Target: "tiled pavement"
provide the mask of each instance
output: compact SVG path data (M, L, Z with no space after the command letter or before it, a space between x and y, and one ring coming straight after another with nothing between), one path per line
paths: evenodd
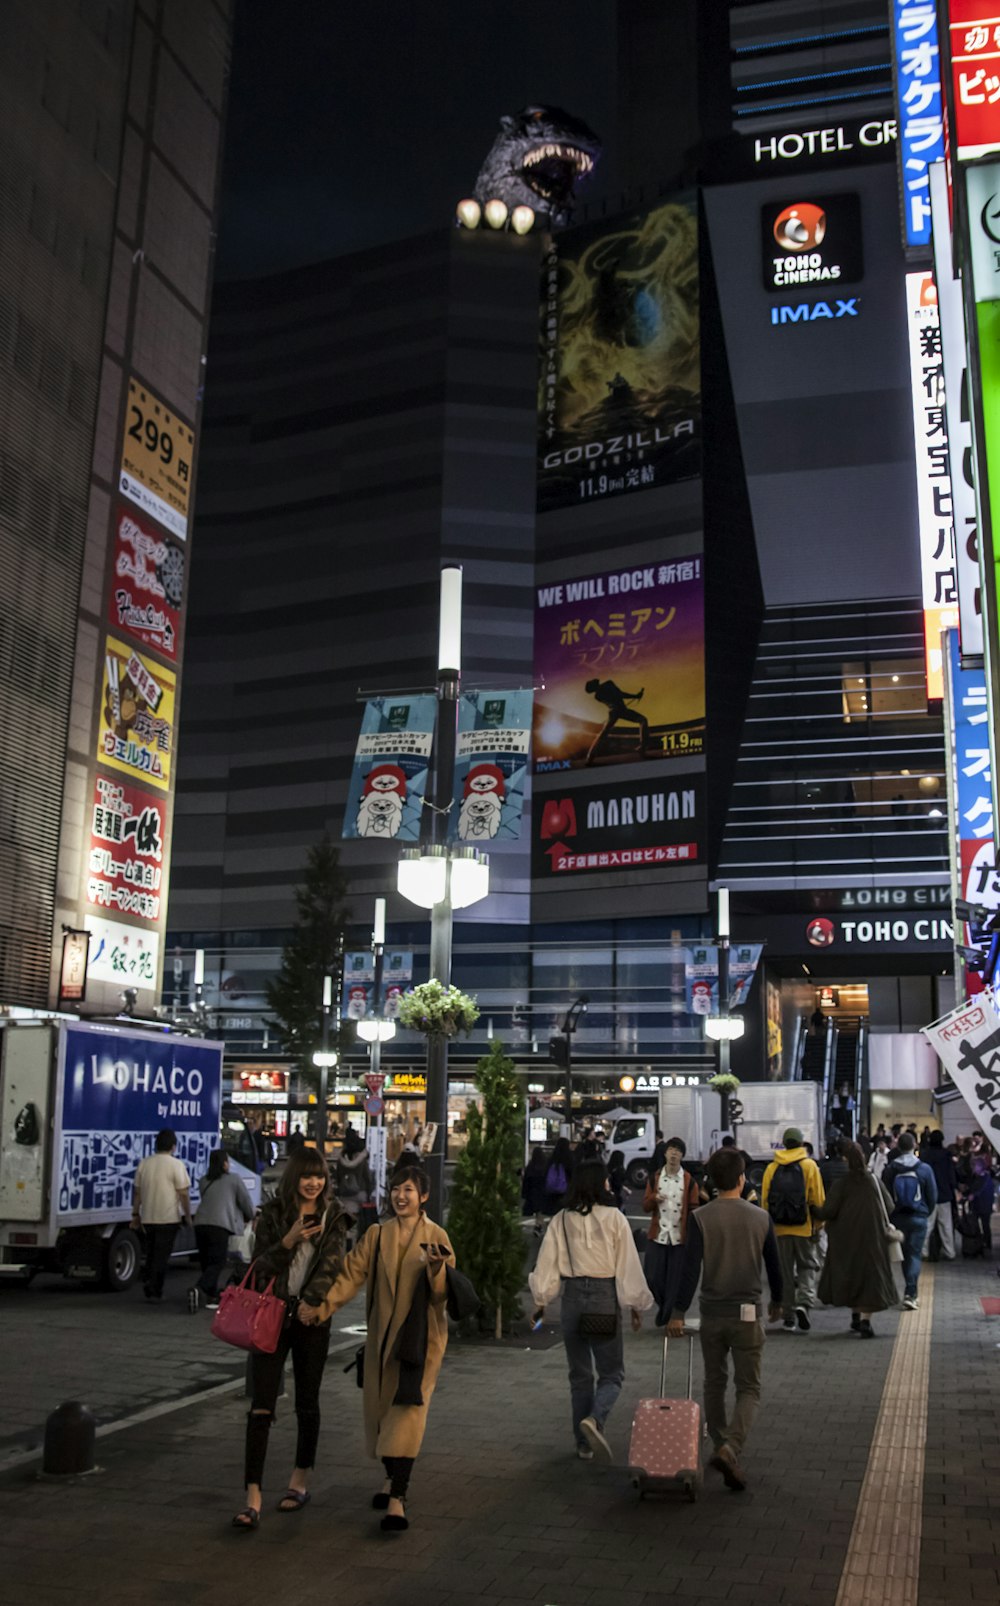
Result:
M313 1504L285 1518L268 1510L257 1534L234 1533L227 1524L238 1503L244 1403L234 1396L209 1400L98 1440L100 1473L67 1486L41 1482L26 1468L0 1478L0 1572L5 1598L111 1606L182 1599L223 1605L261 1598L371 1606L523 1606L528 1600L555 1606L704 1606L715 1601L834 1606L899 1314L878 1318L879 1341L866 1344L847 1333L843 1313L820 1311L809 1337L771 1332L765 1355L763 1404L746 1459L752 1487L742 1496L726 1493L712 1473L696 1506L674 1499L638 1501L623 1469L600 1470L573 1459L563 1352L452 1346L433 1405L425 1453L416 1467L409 1534L385 1538L367 1504L378 1474L362 1453L358 1391L336 1366L329 1367L324 1392L325 1418ZM992 1266L977 1263L937 1268L919 1603L996 1601L1000 1583L992 1524L998 1505L1000 1319L983 1317L978 1296L999 1291ZM660 1346L649 1328L626 1342L627 1387L611 1421L611 1442L623 1454L635 1398L655 1390ZM293 1449L293 1421L285 1409L273 1435L267 1503L278 1498ZM109 1368L130 1366L127 1326L107 1359ZM680 1345L671 1356L668 1388L679 1392L686 1367Z

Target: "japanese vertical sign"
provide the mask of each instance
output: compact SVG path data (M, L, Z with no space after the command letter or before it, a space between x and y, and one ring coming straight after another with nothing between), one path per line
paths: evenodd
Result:
M995 1147L1000 1147L1000 1009L995 993L989 988L922 1031L948 1071L984 1133L988 1134Z
M934 258L944 373L953 521L955 566L962 656L966 659L981 657L984 649L977 513L973 460L972 427L968 385L968 358L960 281L953 275L952 244L945 165L939 161L931 167L931 196L934 225Z
M648 213L567 231L554 239L543 260L540 335L539 441L538 507L540 511L601 499L697 476L701 471L700 337L698 297L698 240L695 202L666 202Z
M463 692L460 699L454 786L454 805L450 819L450 836L471 844L517 839L520 834L522 809L531 732L532 698L531 691Z
M684 757L703 753L705 728L704 625L702 558L694 556L623 571L612 571L537 588L535 624L535 680L545 688L535 698L533 752L535 773Z
M976 489L984 618L986 622L988 685L994 720L990 722L990 743L995 767L997 732L995 721L1000 690L1000 665L994 660L996 623L1000 604L1000 542L991 517L1000 497L1000 214L1000 162L988 162L965 168L965 182L973 294L975 303L975 326L968 331L970 346L975 340L979 370L978 394L973 398L977 424L976 447Z
M155 924L160 918L166 864L164 807L162 800L133 786L97 774L94 784L87 890L88 903L101 909L135 916L146 924Z
M920 272L906 274L906 296L915 444L920 555L921 561L927 693L929 699L943 698L941 631L958 625L949 454L945 409L945 386L936 290L932 273Z
M192 474L193 430L136 377L129 379L128 401L122 448L119 488L122 495L161 524L166 531L183 541L188 535Z
M342 837L405 842L418 842L432 746L437 704L434 694L422 694L412 697L380 697L366 702L349 788Z
M904 236L907 247L929 246L931 236L931 212L928 170L929 164L944 157L944 127L940 57L935 0L892 0L893 28L898 114L898 150L904 218Z
M106 638L97 757L105 765L134 776L144 777L154 786L166 791L170 785L174 732L174 674L111 635Z
M952 73L954 120L951 142L955 159L968 162L1000 149L1000 9L995 0L948 0L949 38Z
M953 848L957 856L959 895L969 903L990 909L1000 909L1000 882L995 869L995 848L993 832L993 795L987 690L984 670L962 668L956 632L949 634L950 651L951 727L954 734L954 791L956 811L956 841ZM975 925L966 925L966 945L981 946L984 933ZM973 992L979 984L973 972L967 972L967 983Z
M135 510L122 504L117 508L113 565L113 577L108 599L108 622L112 628L159 652L170 662L177 661L181 611L184 598L185 561L184 550L165 539L151 522L138 516Z

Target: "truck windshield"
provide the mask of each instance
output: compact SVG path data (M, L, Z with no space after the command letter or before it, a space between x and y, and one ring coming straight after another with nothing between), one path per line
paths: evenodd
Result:
M646 1118L635 1118L633 1119L622 1119L617 1122L614 1131L614 1144L619 1144L633 1141L646 1135Z

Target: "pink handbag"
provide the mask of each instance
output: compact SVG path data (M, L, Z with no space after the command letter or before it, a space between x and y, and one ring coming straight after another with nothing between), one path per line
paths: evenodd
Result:
M287 1313L286 1301L273 1294L274 1277L260 1293L249 1284L256 1263L251 1263L241 1283L224 1288L210 1329L213 1336L237 1348L271 1354L276 1350Z

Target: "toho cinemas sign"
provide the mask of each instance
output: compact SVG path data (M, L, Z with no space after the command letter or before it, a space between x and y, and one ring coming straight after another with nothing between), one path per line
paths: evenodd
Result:
M533 811L532 876L537 879L571 878L582 873L645 871L697 864L703 860L705 848L704 776L689 773L666 782L661 779L585 787L548 794L535 792Z

